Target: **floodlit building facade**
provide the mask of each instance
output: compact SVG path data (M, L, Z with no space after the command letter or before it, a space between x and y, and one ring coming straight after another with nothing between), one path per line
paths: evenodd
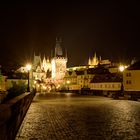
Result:
M61 46L61 41L56 39L56 44L54 53L53 57L51 61L52 69L52 80L59 82L62 82L66 72L67 64L67 55L65 51L65 54Z
M79 70L67 71L64 78L64 82L66 86L69 90L81 90L83 88L89 88L89 84L93 78L95 74L94 71L94 69L92 68L87 69Z
M88 64L90 67L95 67L100 64L101 65L111 65L111 61L108 59L103 59L102 61L101 56L99 57L98 58L95 51L94 56L95 57L89 57Z
M131 92L129 93L134 92L140 92L140 61L138 61L136 62L124 70L123 75L123 81L124 91L127 92Z
M40 54L39 56L34 55L33 66L33 77L34 79L43 80L48 79L54 82L55 83L59 83L63 82L63 78L64 78L67 66L67 56L66 51L63 50L61 44L61 40L56 39L56 43L54 51L52 51L51 58L52 59L47 58L46 60L45 55L42 61Z

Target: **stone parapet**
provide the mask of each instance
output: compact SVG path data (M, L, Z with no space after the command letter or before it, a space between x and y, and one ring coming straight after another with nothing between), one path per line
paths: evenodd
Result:
M17 132L28 109L31 103L34 96L34 94L29 93L25 93L21 95L14 98L10 100L4 104L1 104L0 107L0 140L14 140Z

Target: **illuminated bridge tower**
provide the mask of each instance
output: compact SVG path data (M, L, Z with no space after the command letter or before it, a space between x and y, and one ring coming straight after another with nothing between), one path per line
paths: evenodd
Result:
M62 49L61 44L61 40L56 39L56 44L53 56L51 61L52 67L52 80L53 80L58 83L64 82L63 81L63 77L64 78L67 66L67 56L66 52Z

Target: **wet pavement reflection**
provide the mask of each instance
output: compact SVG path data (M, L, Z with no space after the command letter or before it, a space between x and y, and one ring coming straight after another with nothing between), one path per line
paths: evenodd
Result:
M133 140L131 139L140 140L140 102L124 100L116 100L109 98L104 97L92 96L87 95L81 96L67 93L68 94L54 94L40 95L42 96L37 95L31 105L24 120L18 133L16 138L17 140L24 139L52 140L93 140Z

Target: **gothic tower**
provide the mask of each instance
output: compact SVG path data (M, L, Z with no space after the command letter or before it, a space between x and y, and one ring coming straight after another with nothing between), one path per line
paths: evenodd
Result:
M67 57L63 50L61 46L61 40L56 39L56 43L55 48L54 55L51 61L52 67L52 79L56 81L57 82L62 82L63 78L64 78L67 66Z
M39 67L41 68L41 56L39 55L40 56L35 55L35 51L34 53L33 64L33 69L36 70L38 66Z
M92 62L94 66L98 65L98 59L96 55L96 52L95 52Z

